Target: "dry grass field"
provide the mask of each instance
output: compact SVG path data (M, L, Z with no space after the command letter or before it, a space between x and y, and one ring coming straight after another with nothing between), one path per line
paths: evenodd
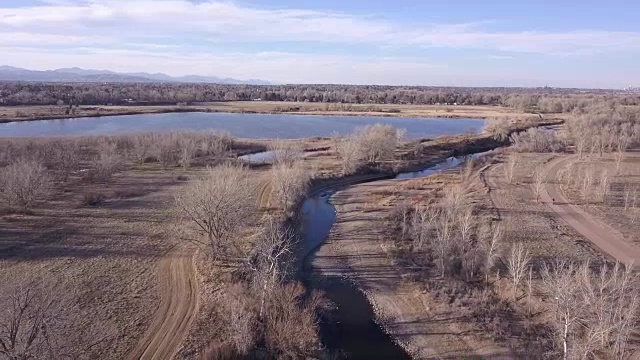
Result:
M66 106L0 106L0 122L37 120L42 119L54 119L119 115L183 112L218 112L241 113L283 114L312 115L373 116L402 117L471 118L501 118L526 116L528 114L516 109L493 106L404 105L346 104L251 101L244 102L233 101L234 102L199 103L188 105L172 106L168 105L158 106L82 106L74 107L71 113ZM562 118L564 114L547 114L547 118Z

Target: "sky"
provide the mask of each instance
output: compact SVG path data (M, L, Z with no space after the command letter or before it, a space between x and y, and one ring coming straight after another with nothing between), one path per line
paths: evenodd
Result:
M39 70L72 67L130 72L160 72L176 76L195 74L242 79L260 79L277 83L317 83L458 86L539 86L601 88L620 88L640 85L640 71L637 66L640 53L640 1L624 0L538 0L483 0L440 1L420 0L329 0L318 1L268 0L0 0L0 64Z

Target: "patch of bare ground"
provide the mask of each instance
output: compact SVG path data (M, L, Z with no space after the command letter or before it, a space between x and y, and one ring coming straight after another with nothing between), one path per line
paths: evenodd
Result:
M56 316L59 328L51 331L56 342L69 353L85 358L124 359L150 325L152 317L161 300L160 291L156 277L158 262L176 244L167 234L167 210L172 202L172 190L178 183L175 173L145 169L125 171L114 176L111 182L92 184L81 182L71 182L51 201L25 215L3 214L0 220L0 293L8 293L25 284L46 284L50 298L59 304ZM85 194L99 194L101 201L92 205L86 204Z
M537 170L543 167L556 156L551 154L526 153L517 155L516 164L513 171L513 178L510 183L504 173L509 165L506 157L501 158L498 163L488 168L484 173L484 178L493 207L497 210L498 217L506 224L506 238L512 243L521 242L526 244L535 262L549 261L559 257L565 257L575 261L590 260L596 260L597 256L590 244L560 219L544 203L536 201L536 196L533 190L534 178Z
M579 159L575 156L565 162L558 172L560 188L571 203L579 209L600 220L609 226L629 243L640 246L640 151L630 151L623 153L603 154L602 156L594 155Z

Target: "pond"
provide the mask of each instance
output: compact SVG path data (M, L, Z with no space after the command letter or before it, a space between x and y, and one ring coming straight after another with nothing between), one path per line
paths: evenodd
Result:
M389 124L397 128L407 130L407 139L428 138L437 136L479 132L484 125L484 120L475 119L400 118L386 117L297 115L275 114L200 113L169 113L165 114L151 114L53 120L44 120L4 123L0 124L0 137L22 137L79 135L112 135L136 132L196 131L213 130L225 131L235 137L262 139L270 138L293 139L313 137L328 137L334 133L345 134L351 133L356 127L379 123Z

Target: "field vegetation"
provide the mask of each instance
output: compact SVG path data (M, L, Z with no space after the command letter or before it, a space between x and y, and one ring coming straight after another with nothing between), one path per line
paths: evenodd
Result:
M407 142L402 130L383 124L360 127L348 136L290 141L247 141L217 132L144 133L117 136L5 139L0 140L0 307L0 359L99 358L320 358L327 355L322 343L320 320L332 312L325 295L306 289L299 275L301 256L299 204L311 190L375 179L386 179L347 187L333 195L338 218L326 244L317 252L313 265L319 274L332 273L350 280L365 293L377 312L377 321L415 358L426 358L446 349L455 357L491 357L589 359L625 359L637 356L640 286L634 265L603 250L595 240L561 221L560 205L610 226L612 237L638 247L640 195L640 116L633 97L596 92L578 95L550 90L452 89L319 86L287 86L265 87L201 85L126 84L107 92L109 85L3 84L0 93L6 104L54 104L64 110L126 96L140 102L205 101L260 98L272 100L343 102L393 104L461 103L509 106L520 110L520 116L496 116L482 133ZM507 143L512 145L476 160L468 158L454 170L419 179L389 180L396 172L420 169L449 157L494 149ZM237 156L270 149L274 159L266 165L243 162ZM524 115L524 111L546 112L567 114L563 123L552 116ZM552 197L557 187L566 199ZM63 89L69 98L57 98Z

